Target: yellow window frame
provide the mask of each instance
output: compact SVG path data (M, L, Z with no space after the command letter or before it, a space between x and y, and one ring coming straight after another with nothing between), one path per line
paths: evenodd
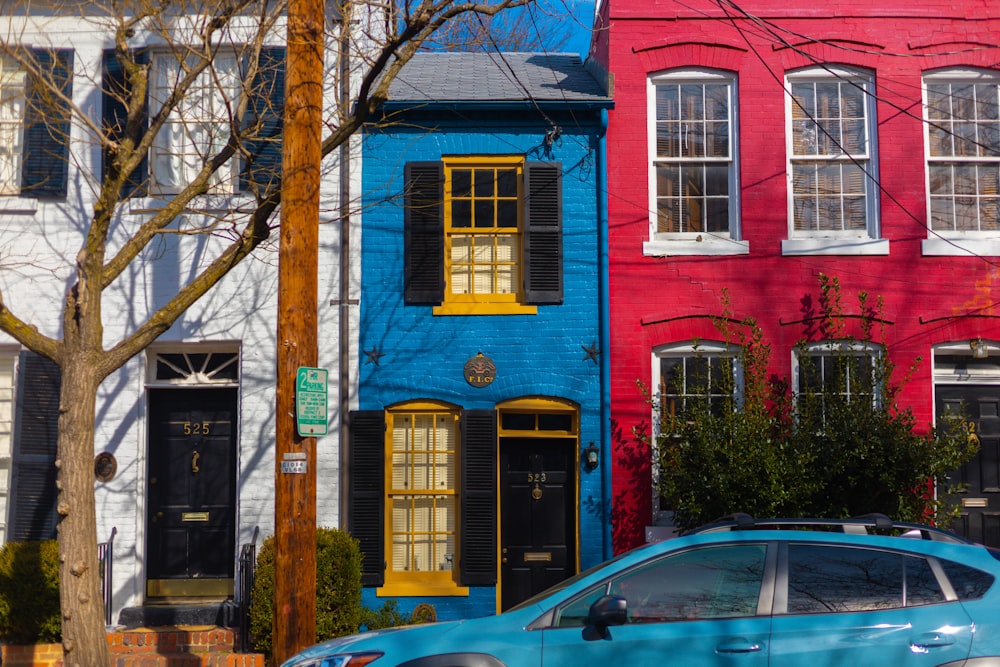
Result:
M411 402L387 409L388 421L385 436L385 515L384 548L387 555L384 585L376 590L377 597L410 596L468 596L468 588L458 585L458 555L461 537L458 531L460 511L460 463L458 459L460 448L459 412L454 406L433 402ZM394 538L404 533L394 530L393 515L394 501L401 497L415 498L448 496L454 499L453 529L449 531L434 530L434 534L453 535L454 552L451 570L432 570L414 571L394 570ZM425 417L431 415L435 417L435 431L440 418L453 420L455 439L450 449L428 448L424 451L438 455L451 453L454 458L451 487L445 489L435 488L428 489L398 488L394 486L394 454L399 454L400 450L394 448L394 437L397 417L411 417L411 426L416 424L417 417ZM414 478L413 455L416 451L408 447L402 451L409 453L406 474L407 479L412 482ZM411 523L411 529L405 533L412 540L419 531L413 530Z
M538 307L524 304L523 277L525 269L524 258L524 176L525 160L523 156L462 156L444 158L444 214L445 224L444 257L445 292L443 304L434 308L434 314L536 314ZM478 196L473 192L467 198L453 195L453 171L457 169L480 170L515 170L517 190L516 201L517 227L500 227L495 223L489 227L453 227L454 205L455 201L468 201L474 211L476 201L492 200L494 216L501 201L512 201L512 197L500 197L495 188L491 197ZM474 239L490 239L495 248L498 239L509 236L515 239L511 262L500 262L494 253L491 260L477 262L471 249L469 258L470 282L475 284L475 267L492 266L494 285L499 281L498 274L501 266L513 266L515 273L513 288L510 293L454 293L454 240L458 237L470 237Z

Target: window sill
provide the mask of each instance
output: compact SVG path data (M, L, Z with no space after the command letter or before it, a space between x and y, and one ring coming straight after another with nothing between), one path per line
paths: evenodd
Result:
M921 251L923 256L995 256L1000 255L1000 238L983 236L963 235L962 236L940 237L924 239L921 244Z
M824 237L822 238L811 238L789 239L782 240L782 255L829 255L866 256L889 255L889 240L883 239L862 238L856 237L848 238Z
M446 303L433 308L433 315L468 315L472 316L489 315L537 315L537 306L514 303Z
M15 196L0 195L0 214L33 214L37 212L38 206L38 199L24 197L13 195Z
M246 195L203 195L194 198L185 209L186 212L230 212L242 209L252 210L251 207L256 205L251 197ZM132 214L157 212L171 202L176 195L170 194L160 194L134 197L128 200L126 211Z
M376 597L382 597L466 597L470 594L468 587L463 587L451 582L435 582L403 582L387 583L383 586L376 589Z
M656 239L643 243L643 256L691 256L700 255L711 256L734 255L749 255L749 243L745 241L711 236L706 238L666 240Z

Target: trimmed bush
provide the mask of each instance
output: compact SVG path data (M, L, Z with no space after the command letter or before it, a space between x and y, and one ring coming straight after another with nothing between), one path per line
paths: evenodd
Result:
M11 644L55 643L61 641L61 631L58 568L58 546L55 540L37 542L9 542L0 549L0 642Z
M357 541L344 531L328 528L318 528L316 536L316 625L316 639L320 641L357 632L362 622L361 585L361 553ZM264 541L258 554L250 608L250 627L255 650L270 655L272 647L272 627L274 612L274 535Z

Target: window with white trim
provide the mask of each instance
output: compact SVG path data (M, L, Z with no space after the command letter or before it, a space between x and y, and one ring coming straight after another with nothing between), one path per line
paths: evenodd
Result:
M683 69L655 75L649 79L648 96L651 216L651 241L646 248L646 254L712 254L716 252L741 253L739 223L736 117L736 78L731 73L702 69ZM657 251L657 243L666 245Z
M924 108L928 189L928 219L929 235L933 237L1000 237L1000 71L968 70L938 71L924 76L925 101Z
M797 351L795 355L794 390L798 399L814 400L819 401L819 407L825 413L825 405L828 397L838 396L848 403L859 400L867 401L873 405L879 399L878 390L878 350L872 346L859 343L844 343L831 342L812 345Z
M26 74L15 59L3 55L0 59L0 194L18 194L20 187L23 146L23 128L26 104Z
M788 130L787 169L789 192L789 239L831 238L838 239L877 239L879 235L877 172L875 141L875 108L872 76L866 72L841 68L823 67L799 71L787 75L786 97Z
M700 343L696 345L683 345L661 348L655 352L654 375L658 416L661 423L690 408L693 402L705 400L713 411L720 410L733 405L733 400L740 396L742 377L737 357L723 345Z
M192 182L211 157L217 154L229 140L231 123L239 100L242 76L237 53L217 53L212 65L201 72L179 101L158 133L151 152L150 166L151 186L156 193L176 193ZM155 53L152 57L152 72L149 101L151 115L157 114L186 75L186 69L200 61L200 57L190 56L185 63L173 53ZM232 159L214 173L209 190L214 194L233 194L236 189L238 160Z

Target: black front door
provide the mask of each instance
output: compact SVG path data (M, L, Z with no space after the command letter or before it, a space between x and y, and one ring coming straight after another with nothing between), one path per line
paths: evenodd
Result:
M500 437L501 584L501 610L505 610L516 604L576 573L575 511L576 503L575 453L577 440L566 438L514 438Z
M150 414L147 483L147 594L151 596L215 596L231 594L233 585L235 541L236 424L237 394L236 389L152 389L149 393Z
M937 385L936 390L936 409L939 416L946 409L956 412L963 411L969 420L965 428L968 432L967 437L978 439L980 446L979 454L958 470L952 479L962 484L966 488L960 493L961 513L959 519L952 527L958 532L969 539L989 546L1000 547L1000 386L980 385L959 386Z

